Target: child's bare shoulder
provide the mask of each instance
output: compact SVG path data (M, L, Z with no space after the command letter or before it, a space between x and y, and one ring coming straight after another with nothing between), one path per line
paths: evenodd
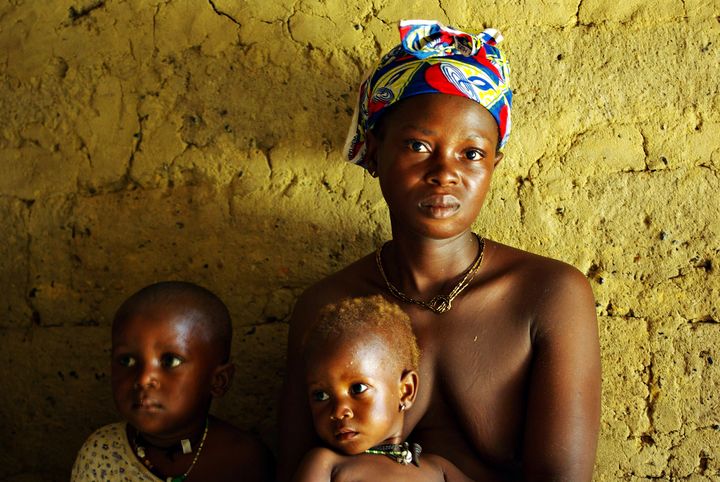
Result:
M433 473L437 473L438 477L442 477L440 480L447 482L472 482L472 480L463 474L456 466L446 459L440 456L432 454L425 454L422 458L426 469Z
M293 482L330 482L335 468L341 460L345 457L325 447L315 447L307 452L303 458L301 463L293 478Z

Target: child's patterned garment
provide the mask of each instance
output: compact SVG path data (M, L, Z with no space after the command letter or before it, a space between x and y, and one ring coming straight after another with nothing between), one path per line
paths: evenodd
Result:
M135 456L126 435L126 422L119 422L102 427L94 432L86 441L78 454L73 467L71 481L78 482L100 481L105 482L156 482L161 480L150 472Z

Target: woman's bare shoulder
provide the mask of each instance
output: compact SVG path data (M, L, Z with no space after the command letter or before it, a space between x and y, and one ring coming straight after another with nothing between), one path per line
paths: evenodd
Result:
M357 260L344 268L317 281L306 289L298 299L297 306L315 312L325 305L347 297L363 296L377 293L377 276L373 252Z
M579 269L563 261L534 253L493 241L486 240L486 259L491 260L491 269L495 275L507 275L524 279L533 283L543 279L551 279L559 281L586 283L586 277Z

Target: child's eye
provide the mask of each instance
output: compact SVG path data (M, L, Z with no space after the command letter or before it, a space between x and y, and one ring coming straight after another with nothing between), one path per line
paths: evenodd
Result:
M161 361L162 366L168 368L174 368L178 366L183 363L183 359L175 355L170 354L166 354L162 356Z
M355 395L360 394L364 392L368 389L367 385L363 383L354 383L350 388L351 393Z
M319 391L313 391L311 394L311 399L318 402L325 401L329 399L329 395L326 392L317 390Z
M117 360L120 365L126 367L133 367L136 363L136 362L135 358L129 355L122 355Z
M412 150L412 151L420 153L429 152L429 150L428 146L423 143L423 142L415 140L411 140L407 142L408 147Z

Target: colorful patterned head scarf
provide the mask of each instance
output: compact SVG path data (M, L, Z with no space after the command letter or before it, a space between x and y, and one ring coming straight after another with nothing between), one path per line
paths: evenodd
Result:
M348 160L367 168L366 147L366 133L375 126L385 110L398 101L418 94L441 93L462 96L478 102L490 112L499 126L499 149L508 141L511 126L510 115L512 96L509 86L509 64L497 45L503 38L496 29L488 29L476 36L447 27L435 21L415 20L404 20L399 23L401 43L382 58L379 64L367 77L361 85L358 103L345 147Z

